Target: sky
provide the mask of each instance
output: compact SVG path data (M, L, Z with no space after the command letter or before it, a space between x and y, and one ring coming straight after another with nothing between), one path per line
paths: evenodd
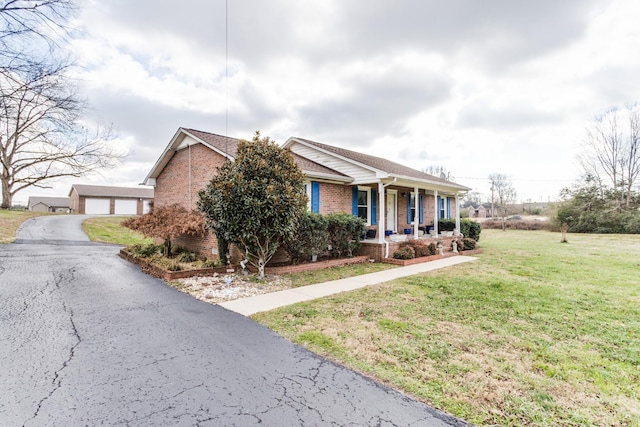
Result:
M130 153L117 168L84 178L55 181L51 190L29 189L16 194L14 202L25 201L32 195L67 196L72 183L135 186L142 181L180 126L249 140L256 130L282 144L292 135L383 157L420 170L442 165L456 181L490 198L488 174L501 172L511 179L520 201L551 201L581 176L577 158L588 123L608 109L640 102L640 25L640 2L632 0L545 0L531 1L495 0L369 0L226 0L84 0L72 24L79 29L69 47L80 66L73 72L80 92L90 104L90 120L112 126L118 137L112 142Z

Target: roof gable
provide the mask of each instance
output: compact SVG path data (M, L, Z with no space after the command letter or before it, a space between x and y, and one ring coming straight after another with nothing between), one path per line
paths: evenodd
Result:
M396 177L400 177L413 179L425 182L437 183L447 187L458 187L459 190L465 191L468 188L447 180L406 166L383 158L317 142L302 138L296 137L292 137L285 143L284 147L293 147L296 142L304 145L312 149L320 151L330 156L334 156L347 162L369 170L379 178ZM305 152L305 156L309 155Z
M154 185L155 178L157 178L176 152L180 149L184 148L189 145L200 143L217 152L224 157L232 159L237 155L238 139L187 128L180 127L177 131L144 180L142 184L147 185Z

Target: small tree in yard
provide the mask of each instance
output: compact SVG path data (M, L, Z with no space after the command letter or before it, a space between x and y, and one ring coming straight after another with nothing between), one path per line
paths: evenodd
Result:
M171 239L185 234L195 236L204 234L205 230L203 217L198 211L190 211L183 207L177 204L156 208L155 206L152 211L141 216L136 217L132 217L122 222L122 225L133 230L141 233L147 237L160 238L164 240L164 255L167 256L171 253Z
M239 141L236 160L224 162L206 188L199 193L198 209L205 214L208 229L217 230L230 242L234 243L243 251L249 263L257 268L259 277L264 277L264 267L282 244L291 238L298 224L298 219L306 208L307 198L304 192L303 175L289 151L281 148L267 137L261 138L257 131L252 141Z

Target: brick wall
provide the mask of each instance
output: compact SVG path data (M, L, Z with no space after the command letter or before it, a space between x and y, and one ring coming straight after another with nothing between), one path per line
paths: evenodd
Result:
M217 168L224 163L225 158L202 144L197 144L188 148L182 149L176 152L157 178L154 196L154 206L166 206L176 203L188 209L197 209L198 191L205 187L216 172ZM212 233L207 232L206 236L181 236L172 241L172 245L188 249L208 258L218 258L212 253L212 249L217 249L217 240Z
M320 185L320 213L324 215L331 213L352 213L352 187L349 185L344 185L322 182Z
M154 199L155 206L164 206L177 203L189 209L195 209L198 198L198 191L205 187L216 172L217 168L224 163L225 158L202 144L198 144L176 152L157 178ZM191 168L191 186L189 185L190 175Z

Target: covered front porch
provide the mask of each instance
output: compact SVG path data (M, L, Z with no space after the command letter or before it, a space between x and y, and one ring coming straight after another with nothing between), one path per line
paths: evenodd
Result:
M438 221L442 219L448 219L455 220L456 225L454 234L458 234L460 227L460 220L459 197L466 192L466 188L453 183L443 182L428 183L423 180L415 180L394 178L387 180L380 180L373 185L360 184L353 187L353 213L366 221L368 232L367 239L375 238L380 244L390 237L392 241L401 240L407 236L415 239L426 235L439 236Z

